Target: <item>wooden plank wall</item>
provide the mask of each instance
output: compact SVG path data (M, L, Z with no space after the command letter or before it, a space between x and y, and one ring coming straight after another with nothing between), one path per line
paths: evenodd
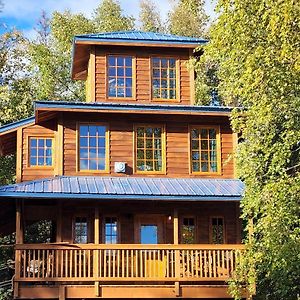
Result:
M160 115L116 115L95 115L90 114L86 118L82 115L69 114L64 120L64 175L70 176L85 175L98 175L105 176L109 175L118 176L124 176L124 174L114 173L114 163L119 161L127 163L127 170L125 176L131 175L138 176L151 176L155 177L159 175L134 174L134 163L133 128L134 124L143 123L166 124L166 174L158 176L177 177L209 177L206 175L191 175L189 167L189 140L188 138L189 124L216 125L220 125L222 157L222 169L220 175L210 175L210 177L234 178L234 171L232 154L233 150L233 135L227 118L215 117L168 116ZM76 120L83 122L105 122L109 123L110 131L110 173L77 172L76 167Z
M126 99L114 99L113 102L153 103L151 100L151 79L150 60L151 56L159 55L161 57L176 57L179 61L179 74L178 79L180 79L180 101L170 101L166 100L162 101L155 101L154 103L160 103L190 105L191 104L191 94L190 73L187 67L187 62L189 58L189 50L185 49L147 48L148 47L138 48L130 47L130 51L123 47L119 48L118 47L110 48L102 48L98 47L96 50L96 61L95 92L95 102L112 102L112 99L107 98L106 91L107 87L106 80L106 55L113 54L120 54L131 55L136 58L136 70L135 74L136 84L136 98L132 100Z
M162 231L163 235L161 242L173 244L173 218L168 221L168 216L173 214L174 209L178 209L179 221L179 237L183 217L194 217L196 221L196 244L210 244L210 227L211 217L223 217L225 225L225 243L230 244L240 243L239 210L236 210L237 203L231 202L210 202L182 204L170 203L155 203L143 202L127 203L123 202L118 205L112 202L99 204L77 202L76 206L70 201L64 203L62 209L62 241L73 243L73 221L76 216L87 217L89 230L89 242L93 244L94 228L94 213L96 205L99 209L100 215L100 243L103 243L103 236L104 232L103 228L104 218L107 216L116 216L119 222L119 230L120 234L119 243L126 244L139 243L137 238L141 216L143 220L147 219L160 220L163 225ZM30 213L32 210L40 212L39 217L42 217L41 213L43 212L45 219L53 219L53 214L57 211L58 207L54 205L51 209L48 205L46 211L42 206L32 204L25 208L26 218L28 222L33 217ZM48 211L52 211L51 215Z
M222 167L221 174L217 175L209 175L211 177L234 178L234 168L232 155L233 149L233 137L227 117L181 116L157 115L133 115L89 114L86 116L83 114L68 113L63 116L64 121L63 166L62 174L68 176L88 175L115 176L150 176L154 177L158 175L134 174L134 151L133 128L134 124L145 123L166 124L166 174L159 175L163 177L210 177L205 175L190 175L189 158L189 141L188 136L189 128L189 124L210 125L220 125L222 157ZM108 122L110 131L110 146L109 150L110 162L110 169L108 173L84 172L77 171L76 161L77 153L77 138L76 134L77 122ZM55 175L55 168L44 168L28 167L28 136L41 136L45 135L54 137L57 129L56 121L52 120L42 125L33 125L23 129L22 176L21 181L26 181L43 178L51 177ZM119 161L127 163L126 174L122 174L114 173L114 163ZM54 152L62 150L56 148Z
M45 137L43 136L51 137L55 138L55 132L57 129L56 120L52 120L44 123L40 125L34 125L27 127L23 129L23 136L22 167L22 172L21 181L28 181L36 179L46 178L54 176L54 166L55 160L53 160L53 166L45 168L43 167L29 167L28 156L29 151L28 146L28 140L30 136L34 136ZM55 149L55 141L54 143L54 147ZM56 150L54 149L54 154ZM55 154L52 156L55 157Z

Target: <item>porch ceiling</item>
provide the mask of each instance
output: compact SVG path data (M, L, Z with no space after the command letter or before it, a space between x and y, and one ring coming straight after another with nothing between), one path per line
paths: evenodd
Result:
M160 178L138 177L114 177L84 176L72 177L63 176L20 183L12 185L0 187L0 198L43 198L98 199L135 200L182 201L239 201L242 197L244 188L244 184L239 180L231 179L206 179L184 178Z

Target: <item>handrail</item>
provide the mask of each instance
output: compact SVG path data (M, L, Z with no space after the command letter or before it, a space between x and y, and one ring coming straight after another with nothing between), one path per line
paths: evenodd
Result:
M161 249L180 250L186 250L190 249L197 250L241 250L245 249L245 245L241 244L181 244L177 245L171 244L155 244L157 245L149 244L78 244L54 243L48 244L21 244L15 245L15 250L30 250L28 249L37 250L68 250L72 249L83 250L91 250L95 249L112 250L126 249L135 250L157 250Z
M234 272L236 263L244 250L244 246L235 244L215 245L172 245L168 244L152 245L129 244L103 245L89 244L85 245L63 244L25 244L16 246L16 268L15 281L42 282L74 282L93 281L97 282L142 281L211 281L224 281L230 278Z

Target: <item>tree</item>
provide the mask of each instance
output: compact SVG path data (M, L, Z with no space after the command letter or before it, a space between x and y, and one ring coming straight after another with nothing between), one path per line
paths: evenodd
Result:
M204 7L204 0L180 0L173 3L173 7L168 16L169 26L169 31L173 34L186 36L197 37L203 37L205 34L205 28L209 17L205 14Z
M219 91L224 101L228 104L241 106L245 108L242 112L237 109L233 112L232 119L233 129L240 134L240 142L236 153L240 178L244 180L246 187L245 197L242 202L243 216L249 230L253 227L253 233L247 242L247 251L244 255L236 278L231 282L232 290L237 299L240 285L246 284L250 290L255 279L257 284L257 299L296 299L300 292L300 258L299 254L300 242L300 176L299 172L300 158L300 124L299 120L300 110L300 101L299 24L300 7L298 2L287 0L277 1L255 0L241 0L225 1L219 0L218 7L220 15L216 23L211 29L210 42L205 48L204 59L212 59L218 62Z
M108 32L112 31L133 30L134 28L134 18L131 16L125 16L122 11L122 9L119 2L115 0L103 0L95 10L93 18L94 25L97 32Z
M140 9L139 20L141 24L141 31L159 32L163 32L165 31L163 27L159 11L154 2L150 0L141 0L140 3Z
M39 22L38 35L36 41L28 43L32 72L36 79L36 95L37 99L52 100L75 100L77 101L84 100L85 94L84 83L72 80L70 75L71 63L71 53L73 37L77 34L84 34L94 32L95 29L91 21L86 18L81 14L73 14L68 10L62 13L58 12L54 12L52 17L48 24L45 22ZM45 32L49 32L49 36L45 36Z

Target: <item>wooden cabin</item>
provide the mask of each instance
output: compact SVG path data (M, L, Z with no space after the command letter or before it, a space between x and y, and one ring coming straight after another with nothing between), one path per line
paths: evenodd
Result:
M227 282L234 274L237 260L243 255L239 202L243 193L243 183L236 179L233 154L237 139L230 128L230 107L194 106L194 72L187 64L195 48L207 42L202 39L133 31L74 36L72 78L86 81L86 102L36 101L33 117L0 127L0 155L16 154L16 184L0 187L0 234L16 231L14 290L14 299L34 299L163 298L192 298L219 299L230 298ZM37 238L31 235L32 228L43 233Z

